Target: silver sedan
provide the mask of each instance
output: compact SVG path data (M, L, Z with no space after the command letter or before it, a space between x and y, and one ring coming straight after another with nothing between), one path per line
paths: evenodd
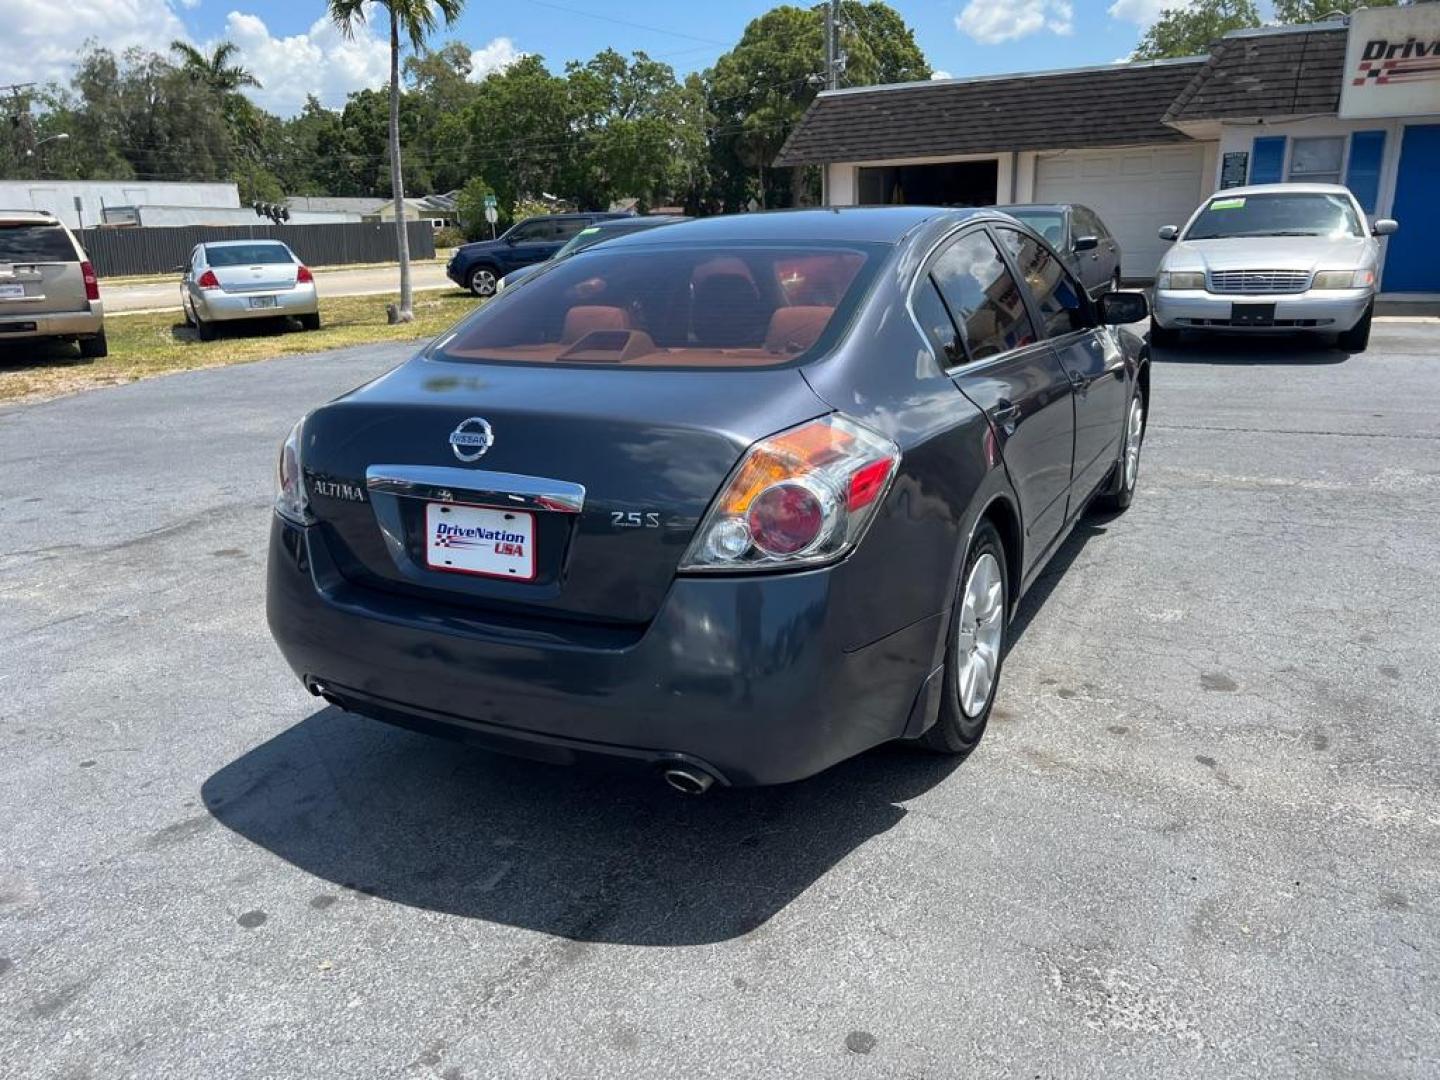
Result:
M1359 352L1367 347L1374 306L1380 254L1377 238L1395 232L1397 223L1383 218L1370 227L1351 191L1340 185L1290 183L1234 188L1215 193L1195 212L1182 231L1171 225L1160 229L1160 238L1177 242L1161 261L1153 299L1151 343L1171 344L1181 331L1225 331L1271 333L1314 332L1336 334L1341 348Z
M284 242L271 240L239 240L197 244L182 271L181 298L186 320L195 326L200 340L213 340L219 323L261 318L296 317L307 331L320 328L318 295L312 273Z

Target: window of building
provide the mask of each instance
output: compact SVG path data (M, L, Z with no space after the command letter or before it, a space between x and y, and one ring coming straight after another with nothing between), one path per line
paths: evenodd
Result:
M1295 138L1292 143L1289 173L1289 180L1296 182L1340 183L1344 156L1345 140L1343 136Z

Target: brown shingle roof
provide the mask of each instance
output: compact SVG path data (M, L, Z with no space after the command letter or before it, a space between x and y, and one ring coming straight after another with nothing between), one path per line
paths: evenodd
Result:
M1188 137L1161 122L1162 114L1206 61L1196 58L966 80L949 80L825 93L816 98L791 134L774 162L780 166L844 161L859 161L1013 151L1184 142Z
M1346 48L1346 27L1338 25L1279 33L1242 33L1224 38L1213 46L1211 55L1163 116L1167 124L1197 120L1323 114L1337 112Z

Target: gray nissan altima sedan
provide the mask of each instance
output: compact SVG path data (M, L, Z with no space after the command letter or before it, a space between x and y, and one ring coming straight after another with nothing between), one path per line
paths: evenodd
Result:
M641 763L681 791L798 780L883 742L905 739L957 756L977 746L994 703L1016 603L1094 500L1122 510L1133 500L1150 393L1147 346L1127 325L1148 315L1145 296L1117 291L1093 300L1041 237L1011 217L989 211L886 207L754 214L689 221L613 240L568 258L484 305L398 368L303 417L282 447L268 568L268 625L293 671L315 695L358 714L562 764L590 754Z

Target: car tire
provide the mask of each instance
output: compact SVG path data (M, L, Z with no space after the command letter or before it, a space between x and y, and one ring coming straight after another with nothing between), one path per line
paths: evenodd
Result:
M318 331L321 327L321 318L318 312L317 313L301 315L299 319L302 328L307 331Z
M105 332L103 329L93 337L77 339L80 353L83 358L92 359L105 358L108 354L108 344Z
M1009 579L1002 537L988 519L976 529L960 575L951 611L939 715L934 725L918 739L921 746L932 751L964 758L981 742L996 695L1008 637L1009 615Z
M1178 330L1163 327L1152 317L1149 330L1149 339L1151 346L1172 347L1179 343L1180 334Z
M467 279L470 292L478 298L487 298L495 296L498 279L494 270L487 266L481 266L473 269L469 274Z
M1360 353L1367 350L1373 321L1373 301L1360 320L1350 329L1339 334L1337 338L1337 344L1342 350L1352 353Z
M1132 398L1126 413L1119 454L1107 483L1096 500L1096 505L1102 509L1121 513L1133 503L1138 478L1146 419L1143 397L1137 392Z
M197 312L194 318L194 324L197 336L200 341L207 342L212 341L216 338L218 329L215 324L201 319Z

